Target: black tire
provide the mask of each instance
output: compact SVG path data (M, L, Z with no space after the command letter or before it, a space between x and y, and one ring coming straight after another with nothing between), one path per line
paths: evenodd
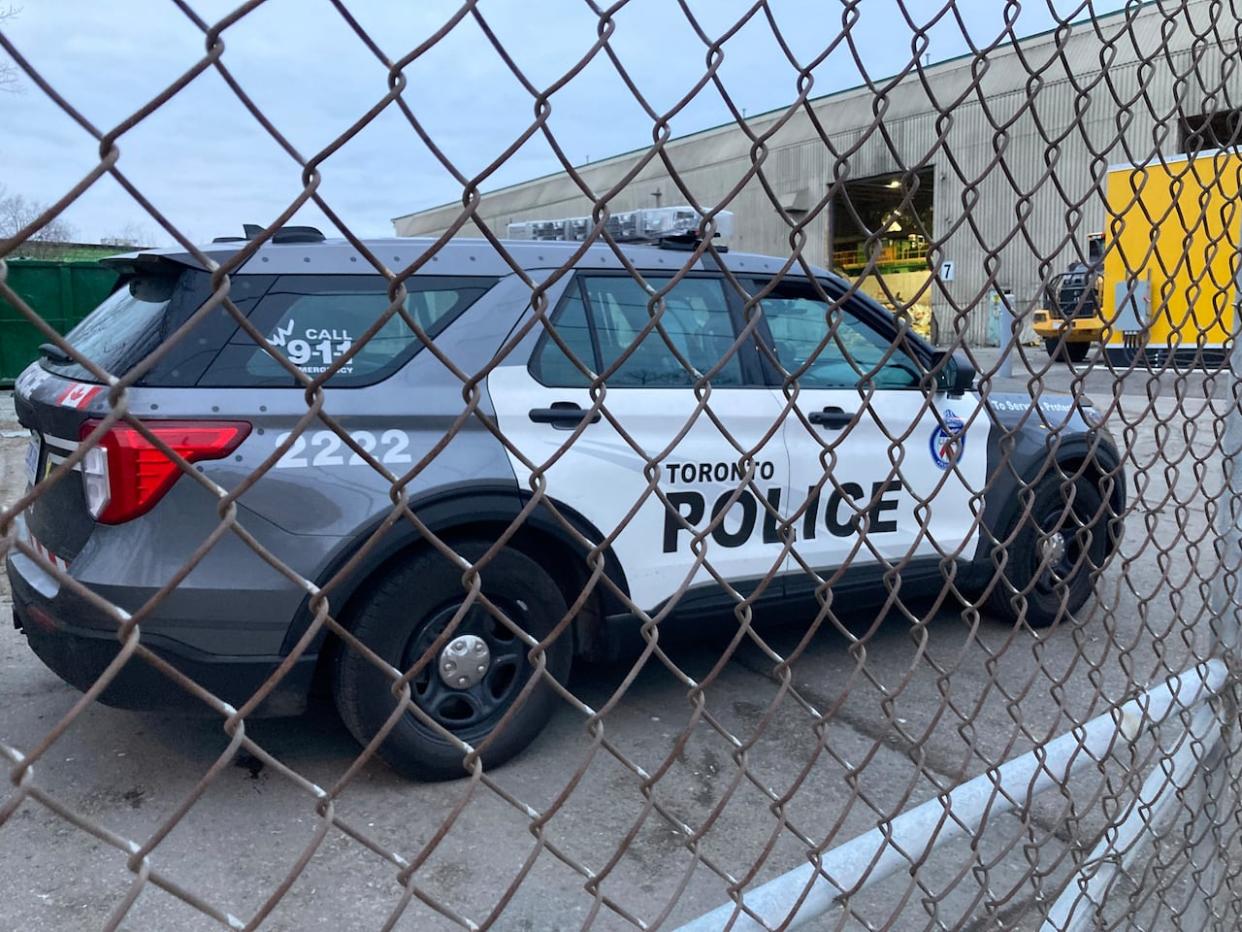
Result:
M464 690L452 687L441 677L438 662L446 648L411 681L412 694L417 705L473 748L492 736L481 757L486 768L504 763L529 745L549 722L559 698L546 681L536 686L501 730L493 734L500 719L515 704L532 672L526 645L482 607L473 607L455 630L450 645L466 634L484 641L490 657L484 677ZM407 672L445 627L465 597L460 571L437 551L428 549L404 557L375 584L371 597L349 622L353 634L394 668ZM553 630L567 612L565 598L551 577L529 556L506 547L482 568L482 592L530 635L540 640ZM364 745L377 734L397 704L389 677L356 651L342 645L334 669L333 688L338 710L348 730ZM463 751L409 711L390 732L376 753L396 771L413 779L436 780L466 776ZM547 651L548 669L559 682L566 682L572 661L572 631L564 629ZM490 545L473 540L453 546L464 559L475 561Z
M1081 362L1086 358L1090 348L1090 343L1084 342L1066 342L1053 338L1044 338L1045 348L1051 359L1071 364Z
M1109 530L1111 518L1098 489L1090 480L1082 479L1070 483L1053 473L1035 484L1030 514L1025 511L1025 496L1021 496L1021 525L1008 547L1004 569L999 574L992 560L985 564L989 577L998 576L987 600L992 613L1011 624L1023 619L1031 628L1044 628L1077 613L1093 594L1093 570L1100 568L1110 551ZM1073 488L1073 500L1067 510L1068 486ZM1053 541L1053 534L1060 538L1060 548ZM1058 550L1065 555L1057 560Z

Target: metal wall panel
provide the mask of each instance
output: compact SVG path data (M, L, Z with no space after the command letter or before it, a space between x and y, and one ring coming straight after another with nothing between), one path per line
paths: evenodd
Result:
M1087 236L1106 228L1099 196L1108 163L1127 162L1150 147L1154 127L1180 103L1192 114L1206 107L1200 85L1212 86L1228 58L1220 43L1195 40L1212 26L1210 2L1194 0L1171 12L1154 5L1079 26L1060 48L1051 34L988 53L985 66L970 56L926 68L927 86L912 76L897 86L882 82L811 101L814 112L831 136L826 144L804 111L797 112L773 136L760 170L774 192L818 204L837 178L859 179L928 164L934 169L934 234L945 241L933 261L954 260L954 281L933 283L933 309L945 334L962 327L973 345L991 340L992 294L999 288L1012 293L1019 312L1032 311L1045 281L1086 248ZM666 150L688 192L701 204L735 211L735 250L787 255L798 241L755 177L727 204L718 203L753 166L751 140L733 125L670 141ZM563 172L484 195L479 217L501 233L509 221L589 213L591 202ZM616 211L654 205L653 191L661 190L663 204L687 201L656 158L609 204ZM442 232L461 212L454 204L394 219L398 235L433 235ZM613 187L648 151L641 150L578 169L595 192ZM825 209L805 223L804 257L813 264L826 264L830 219ZM779 111L749 120L754 134L766 133L784 114ZM1061 189L1040 180L1052 167ZM989 168L1002 150L1005 172ZM984 255L996 251L995 265L985 269ZM1018 55L1040 76L1034 84ZM948 120L937 112L955 102ZM1079 212L1065 203L1089 203ZM461 235L478 235L469 223ZM1130 103L1118 108L1113 97Z

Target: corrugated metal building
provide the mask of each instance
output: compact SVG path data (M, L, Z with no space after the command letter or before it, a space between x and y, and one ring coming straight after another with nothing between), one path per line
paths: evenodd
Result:
M772 136L761 169L791 220L783 218L756 177L725 206L735 212L734 250L789 254L791 222L806 222L804 255L814 264L850 269L850 260L879 255L843 202L847 200L863 213L863 227L893 231L910 242L923 270L951 261L953 273L926 278L924 302L931 302L942 334L951 333L959 316L971 344L993 341L995 306L984 263L995 253L997 286L1012 293L1020 310L1038 300L1043 283L1079 251L1086 255L1088 235L1107 229L1102 184L1108 165L1152 158L1154 148L1176 154L1199 120L1222 116L1219 90L1226 58L1237 54L1233 27L1214 21L1211 0L1153 3L1074 25L1067 42L1048 32L987 53L986 59L967 56L932 65L917 75L815 98L809 107L830 136L826 145L804 108ZM752 167L752 142L735 123L672 140L665 148L683 184L705 205L717 205ZM489 192L482 200L480 216L502 235L509 221L589 215L591 203L564 172ZM652 191L663 191L665 205L686 202L656 158L610 204L612 211L653 206ZM582 166L578 170L592 190L603 193L619 181L649 150L643 149ZM394 218L397 235L440 234L462 211L457 203ZM786 115L782 109L747 119L753 134L762 135ZM865 216L886 188L892 191L890 212ZM1228 76L1233 107L1242 95L1242 76ZM889 222L904 206L907 216L901 223ZM462 235L478 235L469 224Z

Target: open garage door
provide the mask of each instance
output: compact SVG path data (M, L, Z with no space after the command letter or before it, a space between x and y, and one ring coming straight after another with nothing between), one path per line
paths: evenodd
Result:
M864 291L894 312L909 315L912 327L928 340L938 341L937 329L931 306L932 298L928 283L931 270L928 259L928 245L933 236L934 170L928 167L919 171L874 176L846 183L833 202L828 248L832 268L854 281Z

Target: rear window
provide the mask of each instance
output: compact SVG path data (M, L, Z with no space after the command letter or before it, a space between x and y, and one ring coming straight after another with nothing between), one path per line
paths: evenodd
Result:
M321 374L349 351L390 307L387 279L373 276L285 276L278 278L249 319L286 360L311 378ZM433 338L496 283L497 278L420 276L406 281L407 297L403 306L410 319ZM386 378L407 362L424 344L399 312L388 319L329 380L333 386L369 385ZM257 344L244 330L238 329L198 384L228 387L265 386L293 386L299 383L267 349Z
M98 366L114 374L119 374L129 367L130 362L144 356L158 344L164 315L177 282L162 278L136 279L124 283L71 331L66 339L74 348ZM67 368L82 368L75 364Z
M172 264L123 277L116 290L65 336L68 342L85 357L114 376L124 376L166 341L198 311L211 294L210 277L206 272ZM236 319L219 304L198 316L191 328L163 352L158 361L143 375L140 385L175 387L194 385L237 327ZM229 296L243 314L251 312L258 298L272 283L274 276L240 275L231 279ZM82 381L96 381L95 377L79 363L43 359L42 367L56 374Z

